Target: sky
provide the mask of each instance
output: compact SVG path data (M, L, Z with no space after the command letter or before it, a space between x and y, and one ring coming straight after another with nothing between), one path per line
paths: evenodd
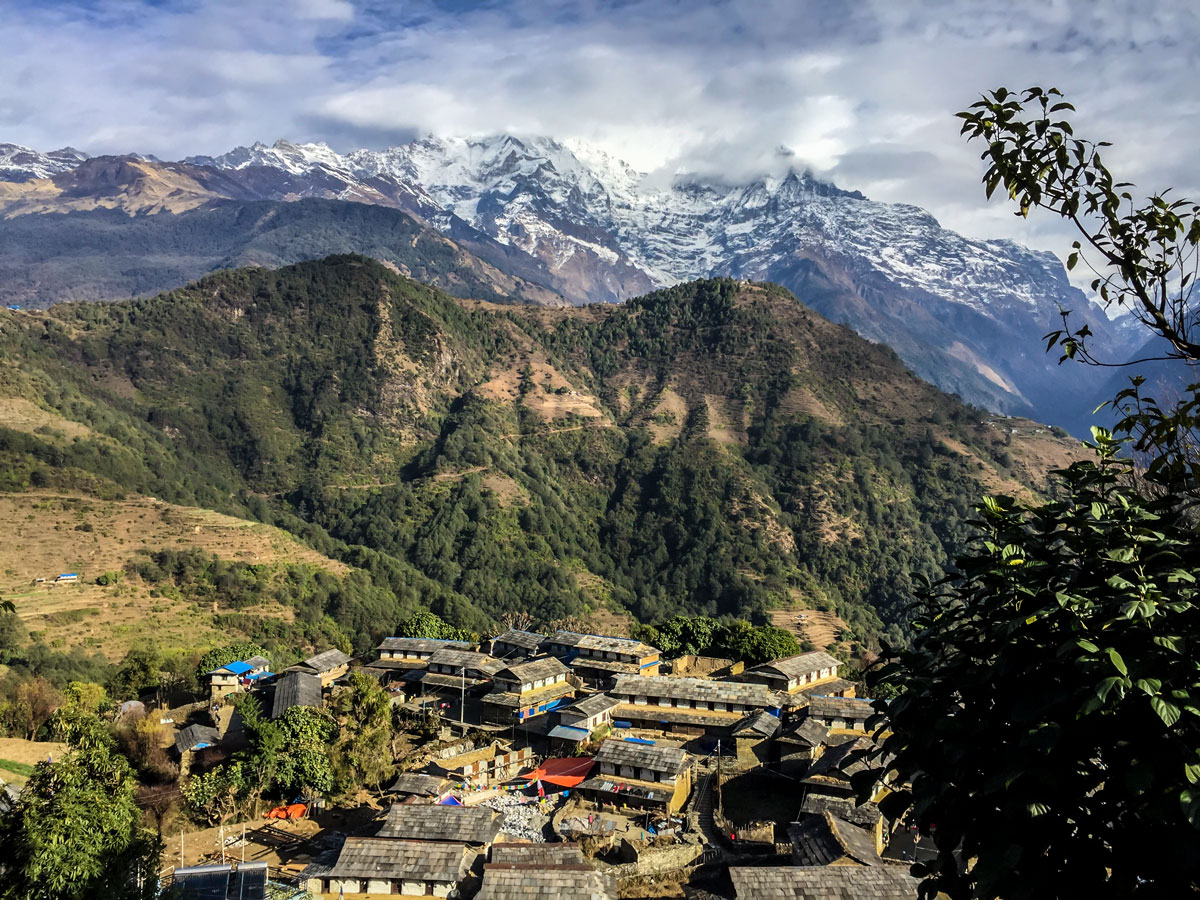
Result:
M1048 215L1020 221L1004 201L984 202L978 148L963 141L954 114L994 87L1057 86L1076 104L1076 134L1115 142L1106 159L1113 171L1145 193L1172 187L1185 196L1200 196L1194 149L1200 144L1200 4L1190 0L927 0L725 0L621 0L476 2L419 0L0 0L0 139L46 151L70 144L93 154L141 152L168 159L221 152L257 140L325 141L338 151L391 146L423 133L453 136L508 132L587 141L660 178L686 171L734 181L794 166L879 200L911 203L929 209L943 224L974 237L1008 237L1066 256L1073 235Z

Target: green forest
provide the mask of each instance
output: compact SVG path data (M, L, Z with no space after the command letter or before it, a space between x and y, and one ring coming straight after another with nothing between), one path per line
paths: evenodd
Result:
M79 491L99 497L147 495L278 525L352 570L345 578L297 566L262 568L166 549L130 566L129 576L195 601L221 600L220 623L288 653L330 644L364 652L416 612L428 608L455 627L482 634L506 615L527 614L541 627L575 621L600 608L623 610L649 626L686 614L765 625L773 608L805 606L837 612L848 625L847 641L864 650L905 638L904 617L914 578L936 575L961 539L986 478L1019 480L1003 434L986 415L914 378L893 353L823 319L782 289L721 279L679 285L614 308L553 311L464 303L361 257L341 256L280 269L224 271L162 296L109 304L62 304L47 313L0 313L0 389L91 430L73 438L0 427L0 489ZM269 599L296 610L287 626L236 614L249 599ZM590 397L597 414L541 414L546 402L570 395ZM28 644L4 652L37 673ZM503 376L514 386L508 396L487 387Z

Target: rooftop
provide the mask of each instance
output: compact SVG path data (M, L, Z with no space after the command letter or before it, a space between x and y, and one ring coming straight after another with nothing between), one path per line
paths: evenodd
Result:
M635 654L641 657L657 654L659 650L640 641L629 639L559 630L546 639L546 643L596 651Z
M531 653L535 653L545 639L543 634L511 628L492 638L493 644L502 643L518 647Z
M234 661L210 671L208 674L212 675L217 674L243 675L251 671L255 667L246 661Z
M848 758L852 752L869 747L870 743L864 739L846 741L829 748L813 763L808 772L808 777L817 776L824 776L848 782L850 776L867 768L867 764L861 760L855 760L846 764L843 769L843 764Z
M823 743L828 735L829 727L811 718L806 718L800 725L783 731L777 736L778 740L805 745L809 747L816 747Z
M302 665L319 673L328 672L351 661L351 657L337 649L330 649L305 660Z
M824 651L812 651L793 656L779 659L755 667L750 671L757 672L766 670L780 673L790 679L801 678L827 668L833 668L835 673L842 662Z
M575 687L568 682L565 681L546 685L540 688L536 688L522 694L510 691L494 691L483 696L482 702L495 705L516 708L521 706L544 703L566 697L574 693Z
M540 865L485 864L482 886L475 900L617 900L617 878L596 871L587 865L558 865L547 867Z
M347 837L336 863L328 874L330 878L377 879L456 882L466 874L465 856L467 849L463 843L430 843L426 841L394 840L385 838ZM444 809L447 807L410 807L414 809Z
M606 763L618 766L632 766L662 772L677 774L684 768L687 761L687 754L682 748L665 746L640 744L614 738L604 740L595 757L596 763Z
M408 653L430 653L445 647L466 649L471 646L468 642L412 637L388 637L383 640L376 650L381 651Z
M849 719L864 721L875 714L871 700L864 698L848 698L824 696L813 696L810 701L809 708L809 715L824 718L832 718Z
M660 698L680 700L732 703L765 709L778 707L778 700L772 691L762 684L743 682L715 681L692 677L648 676L627 676L618 676L615 686L610 691L614 696Z
M453 806L393 804L389 809L386 820L378 833L378 838L392 838L421 841L444 841L481 844L491 843L500 831L499 814L485 807L457 807Z
M513 843L501 842L493 845L491 849L491 864L523 865L534 864L542 866L575 865L585 865L586 861L578 843L573 842L551 843Z
M555 657L544 657L538 659L512 664L496 673L499 676L505 676L522 683L552 678L570 673L570 669Z
M287 709L297 706L320 708L322 704L322 689L319 675L301 672L290 672L282 677L276 684L271 713L271 718L279 718Z
M216 728L198 724L194 724L179 731L175 737L175 746L177 751L181 753L195 749L217 744L220 740L220 733Z
M768 738L776 734L780 727L780 719L763 710L749 714L733 726L732 734L739 737L749 737L753 735Z
M901 867L883 866L862 867L856 866L842 866L738 867L729 868L737 900L916 900L918 882Z
M791 824L788 829L788 835L794 847L794 859L801 865L822 866L831 864L847 856L862 865L881 865L882 861L876 850L874 835L866 830L842 819L827 810L819 815L807 816L803 821Z
M840 818L852 824L867 828L873 827L882 815L877 804L870 801L856 805L852 799L834 797L806 790L800 810L802 815L819 816L828 810Z
M428 658L428 666L444 665L459 669L463 668L474 669L493 675L504 668L504 664L485 653L446 647L437 650Z
M570 711L578 713L589 718L603 713L614 708L621 702L604 693L596 693L579 700L567 707L563 707L562 711Z

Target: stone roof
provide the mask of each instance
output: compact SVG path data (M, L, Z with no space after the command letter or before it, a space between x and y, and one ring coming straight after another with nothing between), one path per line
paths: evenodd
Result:
M220 740L220 732L215 728L198 724L194 724L179 731L175 737L175 746L177 751L181 753L195 749L199 744L216 745Z
M628 661L601 659L583 656L579 656L570 661L571 669L579 669L601 671L618 675L623 674L637 675L640 671L639 663Z
M643 657L660 653L658 649L640 641L624 638L581 633L559 630L546 639L545 643L595 651L631 654Z
M492 845L490 860L492 864L528 865L533 864L544 866L571 865L586 865L586 860L578 843L574 842L544 843L515 843L501 842Z
M759 867L734 867L729 868L737 900L913 900L917 897L918 881L907 874L903 868L887 866Z
M442 648L435 651L427 660L430 667L437 665L447 665L457 669L461 668L474 669L493 676L504 668L504 664L488 655L483 653L452 648Z
M465 649L473 646L467 642L413 637L388 637L383 640L376 650L381 651L408 653L431 653L444 647Z
M782 732L777 736L777 740L793 743L797 743L814 749L825 741L829 732L829 727L813 719L806 718L803 722Z
M830 718L851 719L864 722L875 713L872 707L872 701L865 698L848 698L824 696L813 696L810 701L809 708L809 715L824 718Z
M425 841L396 840L384 838L358 837L347 837L340 854L328 877L335 879L376 879L420 881L456 882L465 876L467 868L465 858L467 847L462 843L432 843Z
M510 691L494 691L483 696L482 702L494 705L514 708L524 705L540 704L565 697L574 693L575 687L567 681L564 681L533 689L523 694Z
M500 831L499 814L485 807L457 807L453 806L393 804L389 809L387 817L377 836L381 838L394 838L422 841L445 841L480 844L490 844Z
M817 866L828 865L847 857L862 865L879 865L883 863L876 851L875 839L873 834L834 815L826 809L821 815L805 817L803 821L790 824L787 834L793 845L794 860L798 865Z
M843 765L852 752L859 749L864 749L870 746L868 741L862 738L843 742L829 748L813 763L808 772L808 777L820 775L848 782L850 776L868 767L861 759Z
M618 766L633 766L637 768L669 773L674 775L683 770L687 762L687 754L682 748L665 746L639 744L616 738L609 738L604 741L595 757L596 763L606 763Z
M596 871L587 865L561 865L546 867L538 865L523 866L502 864L489 864L484 866L482 886L475 900L617 900L617 878Z
M398 775L388 791L394 793L402 793L430 797L439 795L450 786L450 781L440 776L410 772L405 772Z
M511 628L492 638L492 644L503 643L520 648L530 653L534 653L546 639L544 635L528 631Z
M330 649L305 660L302 665L319 673L323 673L343 665L347 665L352 658L339 649Z
M255 668L269 669L270 663L268 659L260 655L254 655L247 659L245 662Z
M496 673L498 675L505 675L516 681L523 683L544 679L552 679L560 675L570 674L570 669L555 657L544 657L538 659L512 664Z
M732 732L733 736L746 737L756 736L764 738L768 738L776 734L780 727L780 721L776 716L764 711L758 711L747 715L733 727Z
M842 663L838 659L823 651L811 651L765 663L755 667L751 670L756 672L766 670L780 673L790 679L801 678L827 668L833 668L836 674L837 669Z
M834 813L837 817L855 825L866 828L872 828L882 815L877 804L870 801L856 805L852 799L831 796L826 794L816 793L811 789L807 789L799 811L804 815L821 816L826 810Z
M271 718L279 718L287 709L297 706L320 708L322 704L322 689L319 675L300 672L289 672L276 683L272 705Z
M578 700L567 707L563 707L561 711L572 711L589 718L615 708L621 702L604 693L596 693Z
M668 699L732 703L764 709L775 708L779 705L775 694L762 684L746 682L715 681L692 677L650 676L620 676L609 693L618 696L661 698Z
M832 696L853 689L857 690L857 685L847 680L840 678L833 679L801 686L793 692L793 697L803 702L796 704L801 706L815 696Z

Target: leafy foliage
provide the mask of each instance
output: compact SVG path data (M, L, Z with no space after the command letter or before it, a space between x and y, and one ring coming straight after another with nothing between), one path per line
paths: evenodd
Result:
M885 708L891 729L873 753L883 766L857 776L862 795L889 769L905 786L882 801L889 815L908 813L937 842L938 859L913 866L924 877L923 897L940 890L955 898L1074 896L1125 897L1191 895L1200 889L1200 860L1194 852L1200 829L1200 667L1194 650L1200 626L1195 560L1200 555L1191 438L1196 432L1196 392L1166 410L1140 397L1138 381L1114 402L1132 401L1137 408L1120 425L1127 438L1094 429L1096 457L1058 473L1060 499L1045 504L1019 504L1008 498L985 498L976 537L950 574L920 596L912 646L867 680L897 695ZM965 114L965 133L989 139L988 193L1003 182L1022 210L1044 205L1078 224L1114 271L1096 282L1105 297L1140 304L1137 314L1184 359L1194 362L1185 278L1176 296L1163 280L1196 249L1196 230L1157 197L1149 207L1119 216L1120 199L1095 145L1072 140L1070 123L1050 121L1069 104L1049 105L1057 92L1032 89L1024 97L1039 113L1024 120L1022 101L1000 89ZM1064 358L1096 362L1086 350L1087 333L1062 331L1048 337L1064 347ZM1131 443L1150 454L1144 469L1120 453ZM1079 215L1099 218L1098 231L1089 232Z
M73 748L63 759L38 764L11 813L0 820L0 863L6 870L0 885L0 897L45 900L102 896L117 898L150 898L157 895L160 844L139 829L140 813L134 801L134 779L128 762L119 754L105 726L92 715L72 714L62 717L57 726Z

